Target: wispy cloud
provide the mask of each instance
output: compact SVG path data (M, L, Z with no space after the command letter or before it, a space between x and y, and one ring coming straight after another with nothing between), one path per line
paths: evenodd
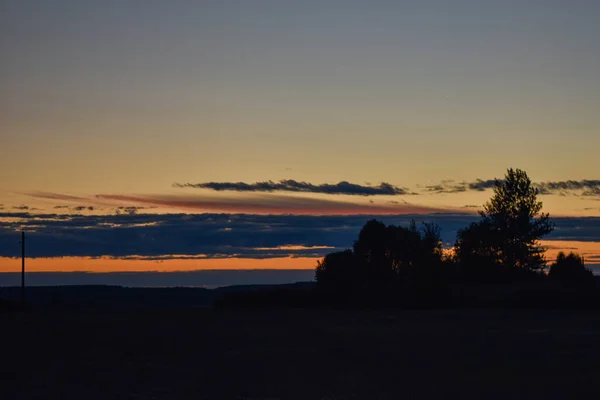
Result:
M54 200L73 201L77 201L81 202L89 200L88 198L84 197L70 195L50 192L44 192L37 191L33 192L29 192L25 193L25 194L31 197L45 199Z
M538 189L540 194L547 195L555 195L580 194L583 196L600 196L600 180L569 180L565 181L555 181L537 182L532 185ZM432 194L451 193L458 193L470 191L483 191L494 188L497 179L478 179L471 182L464 181L456 182L451 180L443 181L440 184L425 186L424 191ZM502 180L497 181L502 182Z
M460 193L470 191L484 191L493 188L495 184L496 180L492 179L484 180L478 179L472 182L461 181L463 182L457 182L453 180L446 180L441 182L440 184L425 186L425 191L433 194L448 193Z
M86 210L89 211L93 211L94 209L94 207L92 206L78 206L71 208L76 211L82 211Z
M384 182L376 186L355 184L346 181L342 181L335 184L314 184L307 182L292 180L281 180L277 182L271 181L265 181L252 183L238 182L216 182L194 183L174 183L172 186L182 188L195 188L208 189L217 191L258 192L296 192L363 196L390 195L400 195L413 194L406 188L392 185Z
M129 206L120 206L115 209L116 214L126 213L125 214L133 215L141 211L146 209L153 208L153 207L130 206Z
M467 185L469 190L482 191L493 188L495 186L496 180L494 179L489 179L485 180L477 179L476 181L468 183Z
M103 194L95 196L101 200L109 200L123 203L138 204L206 212L214 211L240 213L273 214L301 214L334 215L369 214L377 215L414 213L418 214L443 211L445 210L409 204L379 204L367 203L363 204L331 199L325 199L295 196L275 195L260 195L220 198L213 198L204 196L184 195L143 195L137 196Z
M98 210L98 208L90 205L81 205L75 206L61 205L57 205L52 208L55 210L64 210L67 212L82 212L84 211L89 212L93 212Z
M253 213L262 214L302 214L335 215L369 214L376 215L441 212L447 211L443 209L412 204L405 201L378 203L374 201L367 202L353 201L330 198L317 198L304 195L292 195L257 193L240 193L232 196L199 194L130 195L116 194L100 194L84 197L45 192L26 193L30 197L76 202L80 203L74 206L64 205L53 206L55 210L86 211L112 210L116 213L133 214L147 208L167 208L197 212Z
M53 206L53 209L57 210L84 211L98 211L100 207L114 207L115 205L108 202L101 201L93 196L85 195L87 196L77 196L69 194L43 191L32 191L28 192L22 192L19 194L38 199L50 200L50 203L62 203L67 202L67 204L58 204Z
M581 196L600 196L600 180L581 180L577 181L573 180L569 180L565 181L550 181L536 184L542 194L558 194L566 192L582 192Z

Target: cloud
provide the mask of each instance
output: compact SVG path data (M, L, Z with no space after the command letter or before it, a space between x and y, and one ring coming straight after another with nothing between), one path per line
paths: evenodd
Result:
M575 195L580 192L582 196L587 196L591 197L596 196L600 197L600 180L569 180L565 181L550 181L533 183L533 186L537 188L542 195ZM477 179L472 182L463 181L458 183L451 180L443 181L439 184L426 186L424 191L432 194L451 193L457 193L469 191L483 191L491 189L495 186L496 179ZM502 180L497 181L502 182Z
M85 211L93 211L97 209L94 206L82 205L72 207L67 205L58 205L53 207L53 209L58 210L69 210L78 212Z
M77 211L75 212L87 211L91 212L97 210L101 210L97 207L86 205L81 205L72 207L67 205L58 205L53 207L54 209L59 210L63 209L66 210ZM149 209L154 207L125 206L120 206L113 209L114 212L118 214L123 213L130 214L134 214L141 210Z
M582 196L600 196L600 180L581 180L577 181L573 180L568 180L566 181L549 181L536 184L541 193L555 193L568 192L583 191Z
M132 215L137 213L139 211L144 210L150 208L154 208L152 207L129 206L121 206L116 208L115 212L118 214L123 213Z
M483 191L494 187L497 181L501 182L503 180L490 179L484 180L478 179L475 181L467 184L468 188L471 190L479 191Z
M439 193L437 194L446 193L458 193L467 191L466 185L460 184L455 185L455 184L440 184L436 185L425 186L426 191L430 193Z
M307 214L330 215L368 214L378 215L414 213L427 213L444 210L409 204L396 205L392 204L364 204L338 200L294 196L262 194L229 198L186 195L142 195L138 196L101 194L95 197L101 200L114 201L123 203L138 204L206 212L215 211L222 212L268 214L296 214L303 215Z
M216 182L194 183L177 183L173 184L174 187L183 188L195 188L208 189L216 191L259 192L296 192L363 196L388 195L402 195L411 194L408 189L392 185L384 182L376 186L361 185L343 181L336 184L320 184L316 185L311 183L293 180L282 180L278 182L266 181L253 183L235 182Z
M443 185L439 184L437 185L433 185L427 186L425 187L426 191L430 192L441 193L446 193L448 192L446 188Z
M494 187L496 180L492 179L485 180L477 179L476 181L470 182L463 181L458 183L452 180L446 180L441 182L440 184L425 186L425 191L432 194L453 193L460 193L470 191L484 191Z
M217 214L145 214L125 215L41 214L19 213L17 217L9 213L0 213L0 217L14 216L0 227L0 256L18 257L21 248L17 244L20 229L27 231L28 257L52 257L73 256L96 257L138 257L160 259L183 257L219 258L228 257L256 258L299 257L320 257L329 252L350 247L363 224L373 216L368 215L350 216ZM395 215L380 217L387 223L407 225L411 219L443 222L444 232L448 240L453 240L457 229L472 221L472 216L448 215L414 215Z
M7 218L0 227L0 256L17 258L20 254L19 231L27 231L27 257L61 257L65 256L135 258L156 260L178 258L239 258L320 257L330 252L351 247L361 228L372 215L330 215L326 216L304 215L206 214L124 214L118 215L52 214L0 213L0 218ZM479 219L475 213L459 214L418 214L377 216L383 223L406 226L413 219L417 222L433 222L441 226L443 243L452 245L458 230ZM553 218L557 228L547 239L551 240L600 241L600 218L588 217L572 218Z
M403 200L403 204L389 202L385 204L365 203L350 201L288 195L256 193L240 194L233 196L194 194L136 195L98 194L88 198L44 192L25 193L31 197L75 201L113 208L116 213L135 213L144 209L161 207L198 212L209 212L213 211L235 213L284 214L316 214L323 215L371 214L376 215L414 213L427 213L445 210L411 204ZM76 211L82 211L86 208L91 211L99 207L78 205L74 207L59 205L54 209L68 209Z
M587 190L586 190L581 194L584 196L599 196L600 198L600 187L595 187L597 188L591 188Z
M84 197L63 194L48 192L43 192L37 191L35 192L31 192L25 193L26 195L37 198L54 200L75 201L83 201L90 200Z
M92 206L77 206L70 209L77 211L86 211L84 210L90 211L94 211L94 207Z

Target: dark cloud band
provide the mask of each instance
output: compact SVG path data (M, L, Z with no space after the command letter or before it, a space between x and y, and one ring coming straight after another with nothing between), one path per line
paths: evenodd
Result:
M600 196L600 180L582 180L578 181L570 180L565 181L552 181L540 183L536 185L540 191L540 193L547 194L561 194L567 192L576 192L580 191L582 196Z
M216 182L194 183L177 183L173 184L174 187L185 188L195 188L208 189L216 191L259 192L298 192L328 194L366 196L387 195L402 195L411 194L407 189L389 184L384 182L376 186L361 185L343 181L336 184L314 184L307 182L292 180L282 180L277 182L271 181L266 181L253 183L235 182Z
M579 192L582 196L600 196L600 180L569 180L565 181L551 181L534 183L533 185L537 188L540 194L546 195L559 194L557 195L576 194ZM484 191L493 188L498 180L494 179L490 179L484 180L478 179L472 182L467 182L443 181L442 183L425 187L425 191L431 193L458 193L470 191Z
M225 214L131 214L110 215L62 214L0 213L0 257L16 257L20 256L19 231L24 229L27 233L27 253L29 257L54 257L73 256L96 257L142 257L148 259L164 259L191 256L206 258L238 257L242 258L305 257L320 257L329 252L351 246L362 226L373 215L337 216ZM447 247L453 243L458 230L477 220L479 216L472 214L432 214L422 215L390 215L376 217L387 224L406 225L412 220L437 223L441 228L443 241ZM554 218L557 228L548 239L558 240L600 241L600 218Z

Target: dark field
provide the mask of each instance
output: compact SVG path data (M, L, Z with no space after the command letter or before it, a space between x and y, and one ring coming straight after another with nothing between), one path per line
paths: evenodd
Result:
M390 312L315 310L272 310L258 311L189 309L132 311L37 310L0 315L1 373L0 398L5 399L355 399L444 398L542 399L597 398L600 394L600 314L595 312L549 311L403 311Z

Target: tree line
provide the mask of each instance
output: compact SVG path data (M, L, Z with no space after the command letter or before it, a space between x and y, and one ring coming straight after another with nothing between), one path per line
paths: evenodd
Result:
M507 169L504 179L495 181L494 194L479 213L480 219L459 231L452 249L443 250L439 226L432 223L424 223L419 228L413 220L407 227L388 225L374 219L365 223L351 249L328 254L316 264L315 277L319 287L342 291L382 290L387 287L403 286L408 289L437 287L450 279L465 282L509 282L540 279L564 282L586 282L593 278L592 272L585 267L583 258L580 254L560 252L554 263L548 265L545 255L546 250L540 243L540 239L552 232L554 225L548 213L542 213L542 203L538 198L538 191L524 170Z

